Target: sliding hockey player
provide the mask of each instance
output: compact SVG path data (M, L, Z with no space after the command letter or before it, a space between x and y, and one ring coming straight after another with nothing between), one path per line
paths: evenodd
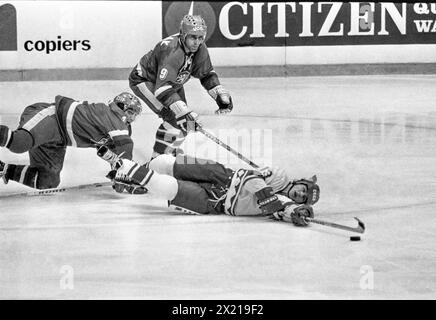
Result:
M271 215L278 220L290 221L299 226L305 226L309 223L305 218L314 216L312 206L319 200L320 190L316 182L316 175L309 179L291 180L284 170L266 168L260 171L243 169L233 170L213 161L193 158L183 155L174 156L168 155L161 155L151 160L148 164L142 166L130 160L119 160L116 166L117 170L113 170L108 176L116 182L140 188L146 187L150 193L163 197L168 200L169 206L175 206L199 214L226 214L235 216L260 215Z
M40 189L56 188L60 182L60 175L63 165L67 146L82 148L95 147L103 145L107 146L117 155L127 159L132 159L133 142L131 138L131 124L142 111L141 102L132 94L124 91L107 104L101 103L90 103L86 101L80 102L60 95L56 96L54 103L35 103L25 108L21 116L18 128L13 131L4 125L0 125L0 147L4 147L15 153L29 152L30 165L6 164L0 160L0 177L7 183L12 180L33 188Z
M153 148L152 158L160 154L176 154L181 151L180 147L188 133L196 130L196 121L199 117L187 104L183 85L189 80L191 76L199 79L203 87L216 102L219 108L215 111L216 115L230 113L233 108L232 99L229 92L221 85L218 77L213 68L205 42L207 31L207 27L202 17L197 15L185 15L181 21L179 33L168 37L162 40L150 51L142 57L129 76L129 84L132 91L146 103L152 111L158 115L163 121L156 133L156 139Z

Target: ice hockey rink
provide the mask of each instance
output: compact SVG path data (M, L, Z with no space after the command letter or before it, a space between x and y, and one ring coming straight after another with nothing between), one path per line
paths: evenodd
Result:
M42 196L5 196L30 190L11 181L8 185L0 184L0 299L355 299L436 299L436 75L369 75L362 76L283 77L261 78L223 78L222 82L232 92L234 112L224 118L213 115L215 105L196 79L186 85L188 103L199 113L204 127L219 137L242 136L229 144L260 165L282 166L296 178L317 175L321 191L320 201L314 206L315 218L355 227L357 217L365 223L366 229L361 241L353 242L348 239L354 233L313 224L305 229L259 217L199 216L185 214L168 209L165 201L150 193L142 196L115 193L109 186ZM0 82L0 121L15 128L24 107L35 102L51 102L58 93L80 100L105 102L128 87L127 81L46 81L42 82ZM109 166L95 155L95 150L68 148L61 187L104 181ZM159 120L146 109L133 127L135 146L134 159L145 162L149 158ZM248 166L199 133L194 133L186 141L185 152L218 160L234 168ZM26 163L27 157L0 148L0 160Z

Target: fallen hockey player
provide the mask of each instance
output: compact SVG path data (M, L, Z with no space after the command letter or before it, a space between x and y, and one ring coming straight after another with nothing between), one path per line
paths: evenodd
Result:
M243 169L233 170L213 161L194 158L184 155L179 155L175 157L171 155L159 155L144 166L127 159L117 160L116 170L111 171L108 176L115 183L123 183L129 186L130 193L135 193L135 188L147 188L151 194L158 195L168 200L168 204L199 214L224 214L239 216L271 215L278 220L285 220L299 226L307 226L306 217L314 218L312 206L319 200L320 190L316 182L316 175L309 179L291 180L284 170L267 168L260 170L251 170ZM100 150L101 155L105 152Z
M28 152L30 160L30 165L6 164L0 160L0 177L7 183L12 180L30 187L38 189L56 188L60 182L60 174L63 166L67 145L79 148L97 147L103 145L109 146L113 153L128 159L132 159L133 142L131 138L131 124L142 111L141 103L136 96L124 91L107 104L101 103L89 103L85 101L80 102L60 95L56 96L54 103L35 103L25 108L21 116L18 128L13 131L4 125L0 125L0 147L4 147L17 154Z

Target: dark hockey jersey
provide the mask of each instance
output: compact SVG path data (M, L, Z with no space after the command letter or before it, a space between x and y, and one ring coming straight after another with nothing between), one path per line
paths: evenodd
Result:
M197 52L186 54L178 34L175 34L164 39L157 44L154 49L150 51L142 57L136 66L132 71L129 80L131 85L136 85L142 82L150 82L155 84L154 93L158 100L165 106L171 105L175 101L182 100L176 91L185 83L189 80L191 76L200 79L202 85L207 91L220 84L218 77L213 69L208 50L205 44L201 44Z
M86 101L79 102L69 98L57 95L55 101L56 111L60 127L67 145L82 148L98 146L105 143L110 145L113 152L117 154L124 152L123 157L130 159L132 158L133 142L130 136L130 127L121 119L124 115L121 109L101 103L89 103Z

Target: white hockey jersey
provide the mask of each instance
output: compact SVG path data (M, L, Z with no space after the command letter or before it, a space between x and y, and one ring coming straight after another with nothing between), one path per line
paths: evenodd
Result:
M232 182L227 192L224 208L226 214L236 216L255 216L262 215L262 211L257 203L258 199L255 195L256 192L270 185L265 180L262 176L254 171L250 171L243 169L239 169L235 173L232 179ZM279 199L282 203L290 203L294 201L283 195L276 194Z

